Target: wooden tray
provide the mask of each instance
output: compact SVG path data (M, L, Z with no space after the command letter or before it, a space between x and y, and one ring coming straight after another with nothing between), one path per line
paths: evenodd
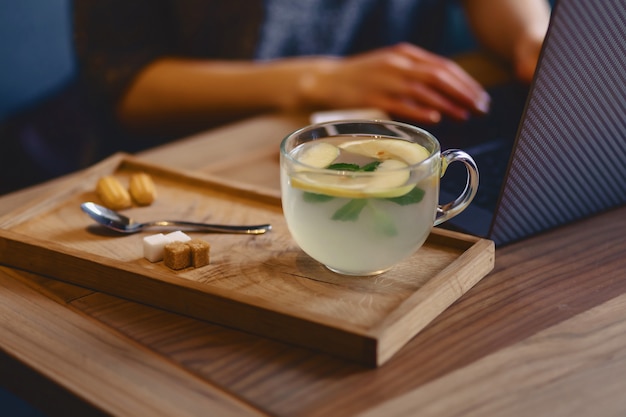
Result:
M339 276L330 272L302 252L292 240L284 222L277 192L204 175L176 171L143 162L124 154L118 154L89 169L71 176L65 189L42 199L38 204L18 210L0 218L0 263L161 308L336 355L370 366L380 366L438 315L488 273L494 266L494 246L492 241L443 230L434 230L426 243L414 256L383 275L368 278ZM273 230L263 236L189 233L211 243L211 264L201 268L173 271L161 263L151 263L143 258L142 238L153 231L132 235L120 235L97 226L79 207L83 201L98 201L93 189L99 176L112 173L125 182L133 171L145 171L152 175L159 195L153 206L128 208L125 213L139 220L174 219L220 223L245 224L272 223Z

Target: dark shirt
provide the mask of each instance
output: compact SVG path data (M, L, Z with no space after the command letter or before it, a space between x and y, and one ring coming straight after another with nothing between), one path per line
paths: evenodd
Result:
M330 55L343 56L405 41L414 43L436 52L442 41L447 0L175 0L82 0L75 2L75 39L80 68L90 95L103 112L110 111L119 100L139 71L152 61L165 56L220 59L272 59L281 57L311 55Z
M269 59L286 56L317 55L345 56L403 42L410 42L430 50L439 51L443 39L445 11L450 0L265 0L265 13L255 56L262 59Z
M177 0L173 1L165 0L82 0L74 3L75 42L80 72L91 97L103 109L111 109L141 69L159 57L174 56L194 58L209 57L231 59L249 59L253 54L262 12L262 4L253 0Z
M120 127L115 117L114 108L139 72L151 62L161 57L176 57L245 60L319 54L344 56L404 41L414 43L435 52L441 52L447 7L455 0L79 0L73 2L73 31L79 77L63 91L24 113L0 128L0 135L8 145L0 158L0 193L85 167L117 151L134 152L173 139L169 137L137 138ZM17 178L11 174L17 170L28 173Z

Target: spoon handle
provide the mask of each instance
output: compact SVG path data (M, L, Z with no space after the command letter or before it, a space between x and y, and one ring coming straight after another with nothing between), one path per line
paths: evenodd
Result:
M271 229L271 224L255 225L246 225L240 226L228 225L210 224L181 221L166 221L156 221L142 224L143 227L148 227L157 226L162 227L175 226L183 228L186 230L202 231L227 233L248 234L256 235L265 233Z

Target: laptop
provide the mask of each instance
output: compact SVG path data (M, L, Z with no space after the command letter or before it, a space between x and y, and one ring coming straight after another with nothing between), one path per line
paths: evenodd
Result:
M553 8L550 25L533 82L526 97L519 124L513 138L498 138L464 148L476 161L481 175L478 196L463 213L443 224L448 227L494 240L497 246L502 246L619 206L626 204L626 42L626 3L622 0L605 0L598 2L583 0L557 0ZM442 180L441 202L451 201L459 192L447 190L445 184L453 183L446 174Z

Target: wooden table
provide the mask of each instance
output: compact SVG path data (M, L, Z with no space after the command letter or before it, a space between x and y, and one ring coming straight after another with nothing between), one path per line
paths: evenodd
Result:
M371 369L322 354L142 305L3 266L0 271L0 381L54 415L223 416L524 416L614 416L626 414L626 243L626 206L497 250L495 269L419 334L382 367ZM274 153L283 135L307 122L304 118L281 116L265 116L221 128L143 153L141 157L151 162L227 176L262 187L278 187L275 168L255 166L254 161ZM65 185L63 178L0 198L0 215ZM228 161L241 148L250 154L250 166L234 168ZM230 144L223 147L223 138L230 138Z

